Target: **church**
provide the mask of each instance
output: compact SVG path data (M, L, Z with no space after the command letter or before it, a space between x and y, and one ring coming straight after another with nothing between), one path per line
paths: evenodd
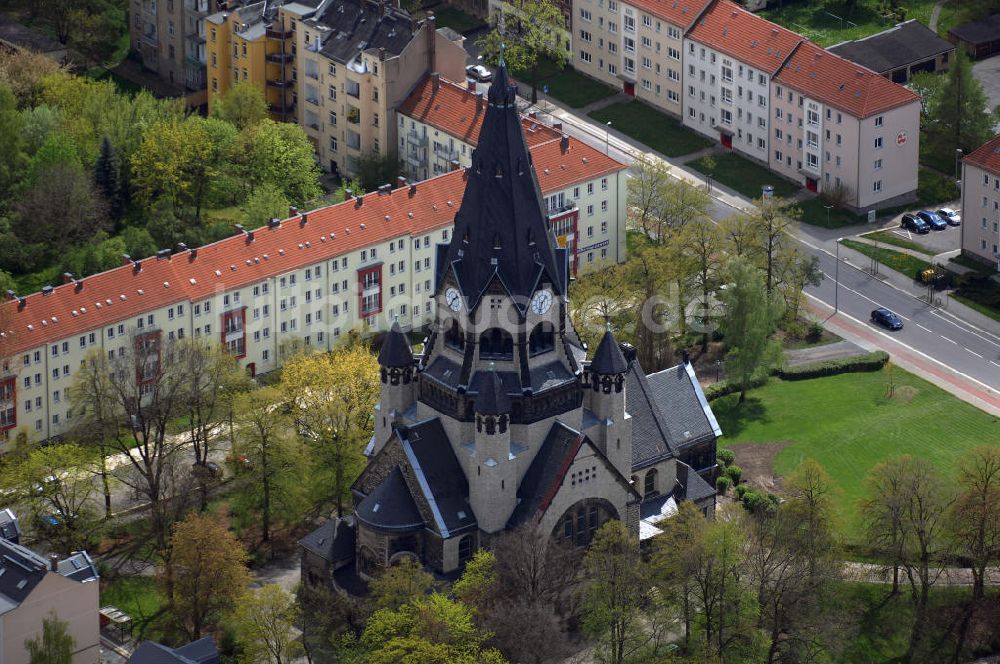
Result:
M680 501L691 500L709 517L715 508L716 440L722 433L689 362L646 376L628 345L618 343L609 327L590 359L570 320L568 252L558 246L549 226L506 68L502 64L488 94L488 105L450 243L439 246L436 261L435 320L420 354L414 354L404 332L395 323L380 348L381 396L374 413L374 434L365 452L369 463L353 484L354 515L330 521L303 539L303 581L336 583L336 577L346 569L368 579L404 557L412 557L443 576L459 571L472 554L502 532L528 523L572 545L585 547L605 520L620 519L638 539L657 535L656 523L673 512Z

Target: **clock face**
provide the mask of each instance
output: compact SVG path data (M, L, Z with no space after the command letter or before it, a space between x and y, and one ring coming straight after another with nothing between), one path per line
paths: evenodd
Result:
M545 314L551 307L553 300L552 292L546 289L538 292L533 296L531 303L531 308L536 314L541 315Z
M454 288L448 288L445 293L445 299L448 306L452 311L459 311L462 306L461 296L458 290Z

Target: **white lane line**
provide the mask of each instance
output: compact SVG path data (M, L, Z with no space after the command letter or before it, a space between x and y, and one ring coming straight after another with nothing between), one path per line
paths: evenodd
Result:
M991 360L990 363L996 366L1000 367L1000 363L998 363L995 361Z
M961 319L958 319L965 325L962 325L934 310L931 310L931 314L943 321L948 323L960 329L964 332L971 334L992 345L1000 347L1000 343L997 343L996 338L991 339L979 333L992 334L988 332L980 330L971 324Z
M967 348L965 348L966 351L981 359L984 357L980 354Z
M923 330L927 332L933 332L930 329L918 323L915 323L916 326Z
M940 335L942 339L956 345L958 345L957 342L949 338L944 336L945 335Z

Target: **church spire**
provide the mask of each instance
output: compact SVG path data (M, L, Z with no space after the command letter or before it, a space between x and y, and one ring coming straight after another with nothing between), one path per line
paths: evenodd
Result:
M514 299L521 312L525 311L534 292L546 280L557 294L565 294L566 254L564 249L557 248L545 214L540 190L524 136L516 102L516 92L510 81L506 65L502 61L488 93L488 105L471 165L467 172L467 184L461 207L456 217L454 238L448 248L441 279L451 268L471 312L476 309L486 289L494 279L498 279Z

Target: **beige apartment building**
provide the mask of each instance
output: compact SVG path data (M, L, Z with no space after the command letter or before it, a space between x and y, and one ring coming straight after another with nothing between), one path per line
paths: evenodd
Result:
M2 304L4 358L0 380L0 446L20 429L37 441L64 433L72 423L73 413L68 393L78 368L90 351L121 357L135 347L158 363L162 346L174 340L204 337L225 345L251 375L280 367L284 350L294 343L330 350L348 331L378 332L396 320L406 329L425 327L434 318L432 303L437 245L448 241L463 195L466 173L462 168L412 185L403 181L341 204L301 213L292 209L289 218L198 248L183 247L81 279L66 275L62 284L28 295L15 297ZM595 269L625 258L625 166L572 140L564 145L559 139L531 149L542 194L549 201L562 199L562 209L549 215L549 224L563 236L570 219L589 218L567 202L567 192L579 191L578 199L594 206L593 231L583 230L587 244L576 249L580 270Z
M682 59L683 37L710 4L712 0L628 0L574 0L574 68L640 99L678 118L683 114Z
M962 240L961 245L963 254L992 265L1000 272L1000 134L963 158L962 171Z
M915 93L867 69L833 54L809 42L802 42L775 77L772 84L770 169L812 191L823 193L857 211L904 204L915 199L918 175L920 99Z
M132 49L139 54L143 67L157 74L159 78L175 89L178 96L184 95L190 105L205 104L206 73L206 30L205 19L209 13L226 6L225 0L131 0L129 7L129 20L130 40Z
M47 559L24 547L0 538L0 664L28 664L29 656L24 644L25 640L40 637L43 621L53 615L66 624L69 635L75 640L72 664L98 664L101 660L99 636L99 576L95 564L86 552L77 552L62 561L58 556Z

